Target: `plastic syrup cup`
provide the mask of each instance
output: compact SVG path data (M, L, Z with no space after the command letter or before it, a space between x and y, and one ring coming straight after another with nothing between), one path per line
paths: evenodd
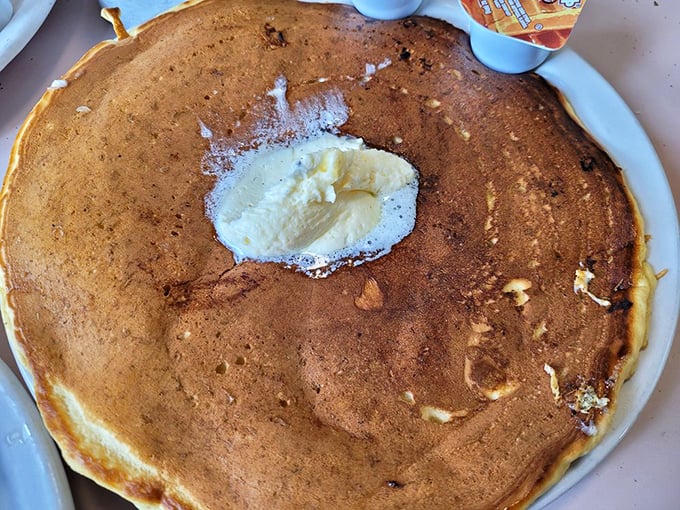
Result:
M459 0L459 4L470 19L470 42L474 54L482 63L495 70L506 73L519 73L529 71L540 65L552 52L560 49L565 45L587 0Z
M541 65L553 51L509 36L500 34L485 27L473 20L470 26L470 42L473 53L478 60L488 67L498 72L513 74L527 72Z
M410 16L418 9L423 0L352 0L353 5L359 12L365 16L376 19L389 20L397 19Z

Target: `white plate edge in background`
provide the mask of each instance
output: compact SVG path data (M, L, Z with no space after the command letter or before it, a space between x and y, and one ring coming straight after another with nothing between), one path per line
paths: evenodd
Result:
M14 12L10 20L6 26L0 30L0 70L2 70L28 43L38 30L53 7L55 0L10 0L13 6Z
M9 367L0 359L0 447L0 507L15 510L73 510L74 506L69 486L61 458L55 444L45 428L34 402Z

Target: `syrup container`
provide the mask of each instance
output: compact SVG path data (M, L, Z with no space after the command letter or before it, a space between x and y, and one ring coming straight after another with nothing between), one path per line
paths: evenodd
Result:
M494 70L507 73L519 73L528 71L538 66L552 53L565 45L582 10L586 0L458 0L471 19L470 28L470 39L473 52L480 61Z

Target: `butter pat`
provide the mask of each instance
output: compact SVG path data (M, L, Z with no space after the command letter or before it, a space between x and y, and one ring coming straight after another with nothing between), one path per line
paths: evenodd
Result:
M368 148L361 139L324 134L315 138L300 141L289 146L267 146L245 153L216 189L213 223L219 240L230 249L238 262L246 259L284 262L307 271L326 268L313 276L322 276L350 259L356 264L385 254L411 231L415 223L415 201L417 193L417 175L415 169L405 160L389 152Z

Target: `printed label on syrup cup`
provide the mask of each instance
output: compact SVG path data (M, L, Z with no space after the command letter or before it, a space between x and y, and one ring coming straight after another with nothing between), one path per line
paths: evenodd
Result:
M474 20L481 25L499 34L509 36L551 50L557 50L564 46L587 0L460 0L461 5Z

